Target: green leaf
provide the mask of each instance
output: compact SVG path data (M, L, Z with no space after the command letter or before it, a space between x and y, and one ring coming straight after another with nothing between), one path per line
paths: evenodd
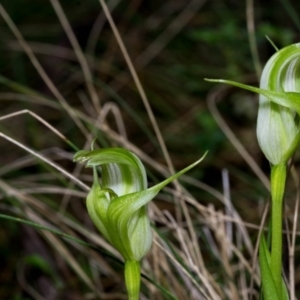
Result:
M296 92L286 92L282 91L280 92L268 90L251 86L233 81L229 80L217 79L209 79L205 78L206 81L210 82L214 82L223 83L241 88L264 96L275 103L285 107L288 108L295 110L299 115L300 113L300 93Z
M282 280L282 300L289 300L289 296L287 288L285 283L283 279Z
M271 261L269 250L268 250L264 235L262 234L260 241L259 250L259 261L261 273L262 288L264 297L264 300L281 300L279 297L277 289L272 275L270 267L270 259Z

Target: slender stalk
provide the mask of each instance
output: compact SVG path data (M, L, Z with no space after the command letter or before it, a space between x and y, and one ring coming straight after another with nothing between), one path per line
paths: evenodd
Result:
M279 299L281 299L282 295L282 278L281 274L282 262L282 206L284 193L285 189L286 175L286 163L272 166L271 173L271 184L272 206L272 231L271 254L271 271L278 291Z
M136 261L129 260L125 262L125 281L128 294L128 300L139 300L140 280L140 262Z

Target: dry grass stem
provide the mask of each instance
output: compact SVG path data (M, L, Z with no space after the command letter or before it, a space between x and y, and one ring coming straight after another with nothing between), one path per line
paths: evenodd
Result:
M10 142L23 149L34 156L43 161L57 170L62 174L66 176L66 177L70 179L85 190L88 191L90 188L81 181L79 180L68 172L47 158L41 155L35 151L13 139L1 132L0 131L0 136Z
M144 104L152 125L157 137L167 163L170 173L174 174L174 168L172 163L164 141L152 110L147 97L138 76L125 46L117 28L114 22L106 4L104 0L99 0L100 3L103 9L107 19L111 27L115 37L116 38L125 60L139 92Z
M72 108L58 90L49 77L39 62L29 46L16 26L2 5L0 3L0 13L3 18L15 36L29 58L31 62L49 89L58 100L62 106L69 115L74 122L83 133L87 133L87 131L83 125L78 119L74 113Z
M51 3L57 15L59 20L62 25L67 36L70 42L77 57L85 78L86 85L95 108L97 114L99 114L101 110L100 101L93 83L93 78L86 60L84 55L78 42L75 36L60 4L58 0L50 0Z

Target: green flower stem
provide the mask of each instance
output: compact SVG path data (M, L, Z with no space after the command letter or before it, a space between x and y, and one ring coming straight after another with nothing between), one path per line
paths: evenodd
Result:
M286 180L286 163L272 166L271 171L271 185L272 207L272 231L271 254L271 270L275 284L277 288L279 299L281 299L282 293L282 278L281 274L282 260L282 206Z
M140 280L140 263L137 261L127 260L125 263L125 281L128 294L128 300L139 300Z

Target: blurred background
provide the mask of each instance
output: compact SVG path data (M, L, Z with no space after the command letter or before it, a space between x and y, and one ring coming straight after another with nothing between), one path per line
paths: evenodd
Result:
M275 51L267 37L279 48L300 41L300 2L295 0L256 1L224 0L174 0L170 1L146 0L111 0L106 2L133 63L148 100L175 169L179 170L198 159L208 150L208 155L200 165L189 173L183 184L198 203L207 208L212 205L216 211L225 211L224 205L210 189L222 195L225 182L228 178L231 203L243 221L254 226L247 227L250 240L255 244L263 208L268 199L267 179L269 167L258 146L255 133L257 110L257 96L245 91L208 82L203 78L218 78L234 80L257 86L261 70L268 59ZM147 110L115 37L99 2L95 0L58 1L16 0L3 0L0 21L0 117L28 109L50 124L77 147L72 146L33 116L25 112L0 120L0 131L5 135L43 155L90 185L91 181L91 170L79 170L71 159L77 149L88 148L92 139L97 138L99 147L127 147L142 155L152 184L170 172ZM0 299L123 299L127 299L122 280L122 267L109 257L66 241L41 229L2 218L0 229L1 270L0 275ZM95 242L77 228L83 224L97 235L85 211L84 202L86 192L72 184L58 171L6 139L0 138L0 213L55 228L84 240ZM188 209L208 268L212 275L222 265L211 252L215 246L199 228L203 222L192 205ZM178 220L178 208L169 195L162 195L155 203L160 211L166 210ZM286 201L288 206L287 215L292 217L295 198L295 184L289 181ZM170 288L177 299L198 299L193 295L189 295L156 278L158 283ZM149 286L142 289L144 299L169 299ZM300 277L298 249L296 244L295 288L299 287ZM35 68L24 47L38 60L48 78ZM155 211L151 213L157 226L168 237L167 229ZM223 286L228 270L214 277L219 286ZM71 27L78 43L71 42L66 19ZM237 142L244 146L248 154L236 148ZM81 47L85 63L77 58ZM297 153L294 162L297 170L299 162ZM74 267L72 256L77 261L79 270ZM237 299L249 299L246 292ZM213 240L218 244L216 234L212 232ZM230 299L226 292L220 299ZM196 179L199 184L187 185ZM16 26L9 24L8 15ZM183 280L180 285L188 290ZM251 276L246 272L246 282ZM289 271L287 261L284 268Z

